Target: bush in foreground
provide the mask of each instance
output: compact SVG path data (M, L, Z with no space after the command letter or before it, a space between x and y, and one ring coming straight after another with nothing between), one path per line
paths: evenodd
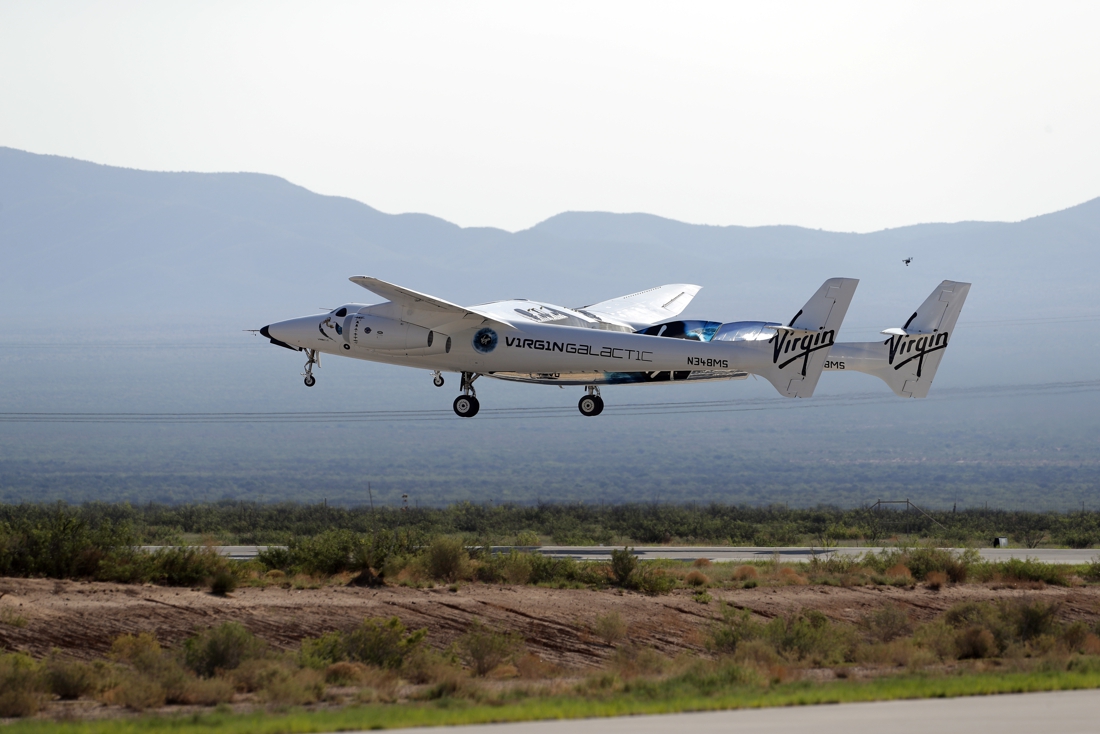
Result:
M231 671L240 666L244 661L263 657L266 651L266 644L237 622L226 622L204 631L186 641L184 647L184 660L187 666L199 676L210 677L219 671Z

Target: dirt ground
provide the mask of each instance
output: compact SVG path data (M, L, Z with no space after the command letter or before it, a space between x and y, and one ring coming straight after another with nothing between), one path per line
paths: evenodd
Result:
M455 593L442 586L433 589L332 587L318 589L242 588L223 598L201 590L33 579L0 579L0 623L0 649L28 652L38 658L55 648L81 659L102 658L116 636L150 631L164 644L175 647L196 630L228 620L237 620L277 649L296 649L302 638L353 627L365 618L397 616L410 628L428 628L430 644L445 648L476 619L493 628L518 632L526 639L528 650L563 668L579 670L600 665L613 650L591 633L596 617L616 610L628 624L630 641L668 654L705 653L706 628L718 615L718 599L766 618L814 608L834 619L853 622L887 602L899 603L917 621L929 620L959 601L1036 596L1061 602L1060 617L1067 621L1100 617L1100 587L1013 588L1004 586L960 585L933 591L927 588L798 586L710 591L715 600L707 605L695 602L687 590L656 597L616 590L553 589L529 586L464 585Z

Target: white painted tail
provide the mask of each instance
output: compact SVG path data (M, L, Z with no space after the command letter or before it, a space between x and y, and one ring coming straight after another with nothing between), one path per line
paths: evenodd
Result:
M766 342L770 350L771 365L759 372L785 397L810 397L813 393L858 284L858 279L833 278L826 281L786 326L769 326L777 332Z
M904 397L926 397L954 329L971 284L944 280L902 326L885 329L882 333L887 337L883 342L837 343L832 347L825 369L833 371L857 371L873 375L885 381L897 395Z

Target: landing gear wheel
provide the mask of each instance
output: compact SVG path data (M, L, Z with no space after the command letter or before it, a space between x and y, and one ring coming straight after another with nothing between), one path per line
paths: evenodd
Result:
M444 385L445 381L442 375L437 372L433 378L433 384L437 387L441 387Z
M602 412L604 405L602 398L596 395L585 395L579 402L578 407L583 416L590 417L597 416Z
M312 373L314 365L320 367L320 355L316 350L310 349L306 349L307 361L305 365L305 372L302 374L304 378L304 384L308 387L313 387L317 382Z
M467 418L475 416L479 410L479 402L475 396L461 395L455 399L453 406L454 411L458 416Z

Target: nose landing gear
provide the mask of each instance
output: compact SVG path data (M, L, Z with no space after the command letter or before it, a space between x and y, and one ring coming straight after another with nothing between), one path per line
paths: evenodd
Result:
M314 365L320 366L320 355L315 349L306 349L307 361L305 365L304 380L304 384L308 387L313 387L316 383L316 378L313 376L312 371Z
M439 371L435 371L433 378L433 384L437 387L441 387L444 385L445 381L443 377Z
M578 407L582 415L589 417L593 417L599 415L604 410L604 403L599 393L599 388L594 386L586 386L586 394L579 402Z
M461 380L461 388L464 394L455 399L453 406L454 412L461 417L474 417L478 412L480 407L473 387L473 383L479 375L468 372L463 372ZM438 376L440 382L436 384L442 384L442 377Z

